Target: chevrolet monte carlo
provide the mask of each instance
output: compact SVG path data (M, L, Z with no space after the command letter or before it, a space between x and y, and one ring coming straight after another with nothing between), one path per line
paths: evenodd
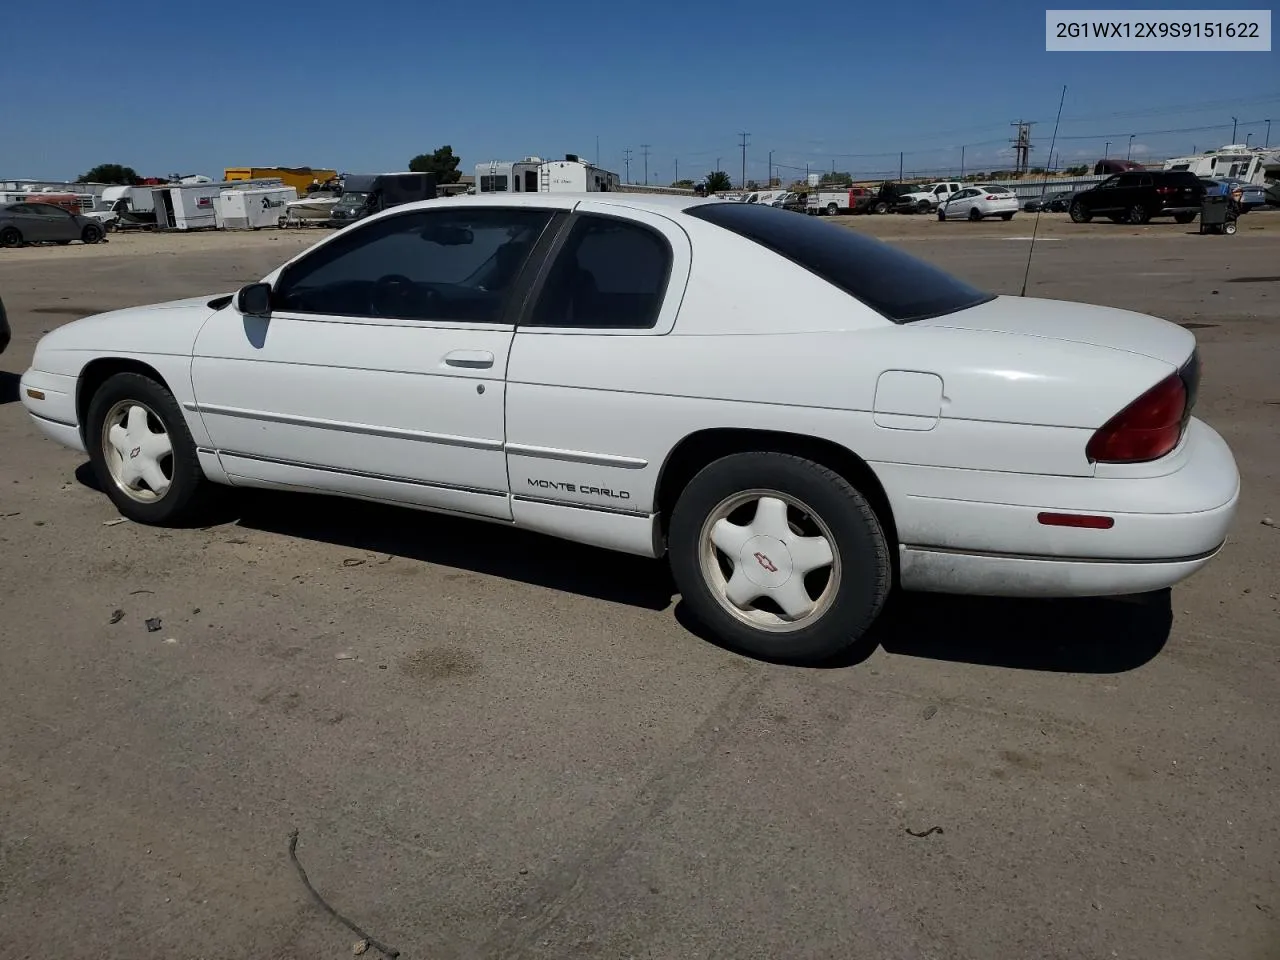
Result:
M46 436L87 454L103 488L123 515L144 525L188 522L219 485L289 489L354 497L487 520L668 562L689 610L724 643L756 656L798 663L826 659L864 636L892 589L1013 596L1063 597L1137 593L1168 587L1203 567L1222 547L1238 501L1239 477L1231 451L1213 428L1191 416L1201 372L1194 334L1153 316L1076 303L989 295L881 242L815 219L763 206L679 197L520 194L432 200L394 208L323 240L236 294L127 309L80 319L44 335L20 384L21 400Z

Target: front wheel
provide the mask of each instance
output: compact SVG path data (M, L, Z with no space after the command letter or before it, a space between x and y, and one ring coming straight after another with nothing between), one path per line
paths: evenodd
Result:
M977 207L974 207L969 210L968 219L975 222L982 220L982 215Z
M932 208L930 202L926 200L921 200L918 205L918 212L926 214L930 212Z
M874 213L882 215L887 214L889 210L889 204L885 201L879 201L873 206Z
M1142 225L1150 221L1150 216L1142 205L1136 203L1126 211L1126 220L1132 225Z
M1069 212L1070 217L1074 223L1088 223L1092 218L1092 214L1078 201L1071 205Z
M937 212L937 219L941 222L946 220L946 216L945 211L940 207Z
M103 231L101 227L95 224L91 224L85 226L82 232L81 239L84 244L97 244L103 237Z
M796 664L820 662L843 652L860 640L877 617L891 588L890 550L881 523L864 497L842 476L810 459L774 452L753 452L727 456L705 467L685 488L673 512L669 529L670 561L674 578L693 615L723 643L758 657Z
M0 231L0 247L11 248L21 247L23 239L19 229L12 227L6 227Z
M201 513L211 498L211 486L200 467L194 443L176 400L164 386L149 377L130 372L111 375L92 397L86 422L86 444L97 480L122 515L133 521L151 525L178 525Z

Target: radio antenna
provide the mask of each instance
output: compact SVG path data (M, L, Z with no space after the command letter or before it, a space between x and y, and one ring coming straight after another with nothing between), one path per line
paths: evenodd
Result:
M1024 278L1020 294L1021 297L1025 297L1026 293L1040 217L1043 211L1044 203L1048 185L1048 171L1042 176L1042 190L1035 218ZM1064 85L1060 100L1059 108L1049 150L1049 156L1052 161L1060 119L1067 87Z

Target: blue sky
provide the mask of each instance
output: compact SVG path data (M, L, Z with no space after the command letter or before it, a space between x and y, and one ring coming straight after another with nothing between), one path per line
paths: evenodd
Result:
M909 5L733 3L560 3L502 0L444 6L395 0L323 0L151 8L69 0L50 15L92 50L73 70L56 67L45 44L9 44L0 63L0 84L10 105L0 148L0 177L71 178L100 162L123 162L145 175L203 173L217 178L225 165L312 165L357 172L403 169L412 155L451 143L467 173L480 161L581 153L608 168L625 174L624 148L632 150L631 179L644 180L643 144L649 144L649 182L699 175L720 165L738 180L743 165L738 133L748 131L748 178L764 178L769 150L788 174L832 167L862 173L897 172L899 150L907 173L958 169L963 144L967 170L1007 166L1011 120L1035 120L1033 164L1045 164L1062 86L1069 88L1056 150L1064 163L1094 161L1111 139L1110 154L1124 156L1134 133L1135 155L1170 156L1229 143L1233 115L1241 121L1236 139L1263 143L1268 116L1280 123L1280 53L1109 54L1044 52L1044 3L925 0ZM1211 6L1164 2L1161 9Z

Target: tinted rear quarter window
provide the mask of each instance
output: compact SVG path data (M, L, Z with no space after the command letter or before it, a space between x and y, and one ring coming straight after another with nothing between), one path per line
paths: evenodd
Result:
M994 295L971 286L925 262L851 229L770 207L753 207L745 204L717 203L688 208L687 214L730 231L755 242L815 274L897 324L951 314L994 299Z

